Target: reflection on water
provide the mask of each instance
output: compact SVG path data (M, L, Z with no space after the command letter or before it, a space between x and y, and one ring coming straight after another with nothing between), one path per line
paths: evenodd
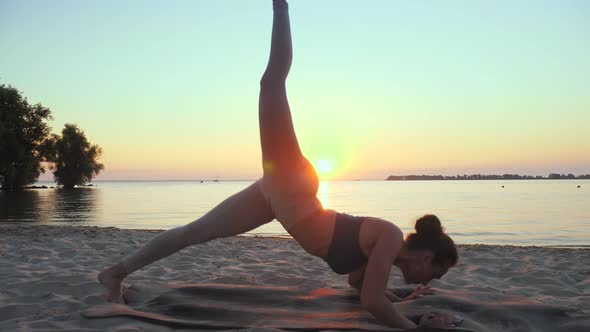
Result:
M328 182L326 181L320 181L318 190L317 197L320 201L324 209L329 209L328 192Z
M32 222L82 222L95 221L97 218L97 202L101 193L97 190L85 188L79 188L74 190L51 189L45 190L29 190L21 192L0 192L0 220L5 221Z
M590 245L590 180L547 180L531 181L505 180L496 181L321 181L317 195L324 207L349 214L381 218L395 223L406 233L412 230L416 219L426 213L433 213L439 216L450 235L459 243L511 244L520 245L558 245L579 246ZM100 182L98 187L68 191L55 189L33 190L20 193L0 193L0 221L44 222L54 224L62 223L133 229L169 229L193 221L206 213L228 197L251 185L252 181L188 182ZM289 236L280 223L273 221L249 232L250 235Z
M53 213L53 221L80 222L93 221L97 219L96 214L97 211L96 206L100 191L87 188L81 188L74 190L55 190L55 207Z
M45 197L37 190L30 190L32 191L14 192L0 192L0 215L4 221L23 221L27 222L47 220L47 218L43 219L46 214L40 212L39 207L46 206Z

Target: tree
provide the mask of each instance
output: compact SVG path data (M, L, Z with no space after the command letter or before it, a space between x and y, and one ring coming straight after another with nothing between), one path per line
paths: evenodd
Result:
M44 107L40 104L30 105L18 89L1 84L0 90L0 189L12 191L21 189L25 186L34 183L45 170L41 165L46 153L46 140L51 129L44 121L52 118L50 109Z
M96 160L102 155L102 149L97 145L91 145L87 139L83 131L78 128L75 124L66 124L62 132L61 137L57 135L53 135L50 161L52 162L50 168L53 172L55 180L66 189L74 188L75 185L83 185L91 181L94 176L99 174L105 166Z

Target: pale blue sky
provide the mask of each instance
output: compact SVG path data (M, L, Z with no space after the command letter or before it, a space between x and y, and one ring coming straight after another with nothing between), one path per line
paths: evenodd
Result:
M590 60L590 1L332 1L292 0L290 6L295 56L288 87L295 125L304 153L315 163L324 158L333 164L335 178L383 178L390 174L421 173L437 174L498 173L546 174L550 172L590 173ZM92 141L103 147L106 167L101 179L144 179L255 178L260 174L257 117L258 81L267 61L272 15L271 0L227 1L4 1L0 1L0 84L10 84L21 90L31 103L40 102L53 110L55 133L67 122L77 123Z

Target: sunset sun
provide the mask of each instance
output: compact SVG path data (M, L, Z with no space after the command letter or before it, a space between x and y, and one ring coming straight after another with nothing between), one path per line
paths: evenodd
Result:
M324 159L320 159L314 165L316 170L320 176L324 175L330 175L334 169L334 167L333 163L328 160Z

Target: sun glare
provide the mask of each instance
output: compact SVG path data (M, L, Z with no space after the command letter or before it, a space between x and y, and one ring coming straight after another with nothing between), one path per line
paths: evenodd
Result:
M315 166L317 172L321 175L328 175L332 172L334 168L332 163L330 161L323 159L322 159L318 161L317 162Z

